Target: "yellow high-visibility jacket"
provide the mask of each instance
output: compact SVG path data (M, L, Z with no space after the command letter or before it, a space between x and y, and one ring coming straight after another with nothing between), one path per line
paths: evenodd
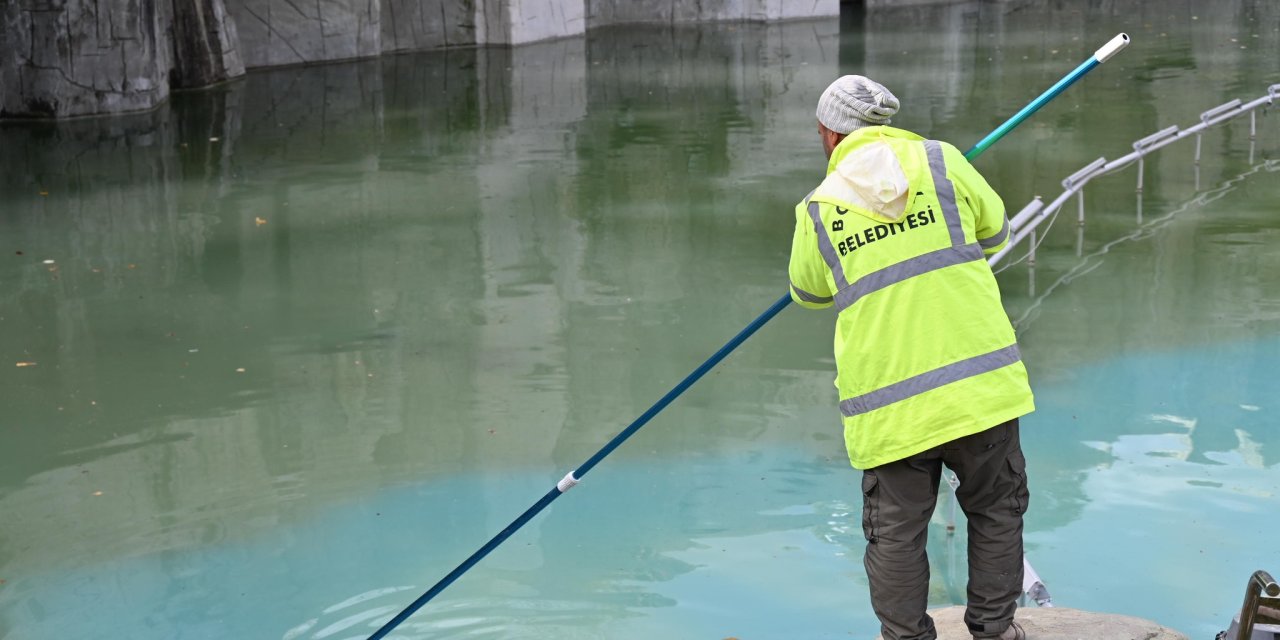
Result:
M835 307L838 313L834 343L840 404L846 445L852 466L863 470L895 461L1034 411L1033 398L1010 321L1002 307L998 286L985 258L1007 244L1009 228L1001 199L954 146L891 127L877 126L855 130L835 148L823 183L798 205L789 270L792 298L807 308Z

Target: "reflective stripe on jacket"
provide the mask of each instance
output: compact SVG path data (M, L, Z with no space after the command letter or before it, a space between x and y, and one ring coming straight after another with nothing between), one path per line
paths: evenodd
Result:
M984 258L1005 246L1009 230L1001 199L954 146L891 127L876 126L856 130L835 147L825 181L796 207L796 223L789 270L793 300L808 308L836 307L838 314L835 336L837 379L846 445L852 465L860 470L895 461L949 441L978 432L1034 411L1033 399L1011 325L1001 303L997 283Z

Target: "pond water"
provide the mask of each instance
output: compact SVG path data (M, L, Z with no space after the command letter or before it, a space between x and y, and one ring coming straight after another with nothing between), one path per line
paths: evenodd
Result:
M834 76L857 71L884 81L905 105L894 124L967 147L1121 30L1134 42L975 162L1015 211L1033 196L1056 197L1061 179L1098 156L1121 156L1135 140L1233 98L1255 98L1280 79L1280 5L1239 0L1205 11L1192 2L1108 3L1090 10L985 4L905 9L810 23L606 28L584 37L510 49L458 50L257 73L219 89L178 95L159 112L129 117L0 127L0 584L0 638L363 638L479 547L785 292L793 205L820 180L824 164L812 119L816 97ZM1201 638L1227 627L1253 569L1280 570L1274 544L1280 521L1280 120L1263 113L1252 141L1247 116L1206 133L1199 165L1189 139L1149 157L1140 201L1132 168L1086 188L1087 226L1076 227L1073 202L1041 243L1035 265L1011 264L998 275L1039 403L1022 425L1033 493L1026 534L1029 558L1060 605L1148 617ZM397 631L402 638L849 638L875 635L861 560L859 477L844 458L833 386L832 315L790 307L564 496ZM964 600L964 534L945 535L951 505L942 500L930 540L935 606Z

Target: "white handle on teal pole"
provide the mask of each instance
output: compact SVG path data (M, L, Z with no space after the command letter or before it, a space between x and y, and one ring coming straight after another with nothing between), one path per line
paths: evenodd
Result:
M1120 33L1105 45L1095 52L1094 57L1100 63L1104 63L1130 43L1130 40L1126 33Z

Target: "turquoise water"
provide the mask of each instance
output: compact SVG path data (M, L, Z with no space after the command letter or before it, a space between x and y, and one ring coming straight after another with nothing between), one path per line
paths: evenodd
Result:
M455 51L260 73L216 91L179 95L161 112L128 118L0 127L0 355L0 380L5 405L0 444L0 638L363 638L491 537L783 293L793 204L818 181L823 164L812 122L813 99L835 74L860 70L884 80L905 102L897 124L967 146L1121 29L1135 43L977 161L1011 207L1057 192L1058 181L1097 156L1120 156L1132 140L1279 81L1280 20L1271 4L1239 2L1203 17L1189 4L1133 15L936 7L833 23L617 29L513 50ZM1033 490L1027 553L1059 605L1149 617L1199 638L1226 627L1252 569L1277 570L1280 319L1279 129L1273 111L1250 142L1247 117L1208 133L1198 168L1189 139L1150 158L1140 205L1132 169L1089 184L1084 233L1075 226L1073 201L1041 246L1035 268L1018 263L999 274L1039 401L1023 430ZM848 638L875 634L861 563L858 476L844 460L832 385L831 315L788 309L568 493L400 629L410 638ZM934 605L962 601L964 535L945 536L950 504L942 501L931 537Z

